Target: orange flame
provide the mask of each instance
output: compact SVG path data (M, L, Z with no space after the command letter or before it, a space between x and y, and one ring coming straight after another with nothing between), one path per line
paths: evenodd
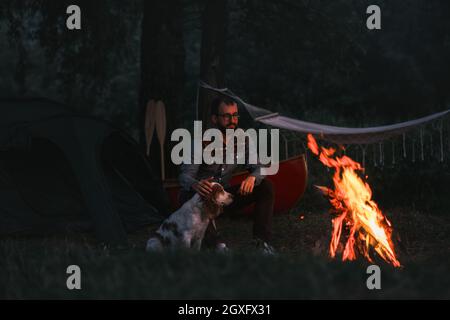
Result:
M312 135L308 133L308 147L319 159L325 166L336 169L333 178L334 186L334 190L321 186L317 186L320 191L328 196L330 202L334 208L337 215L332 221L332 235L329 249L331 257L335 257L337 249L341 239L342 229L344 225L350 229L348 238L345 245L342 257L343 261L356 259L355 246L365 258L371 262L373 261L370 255L370 246L386 261L397 267L401 266L395 255L393 244L391 240L391 235L392 231L391 224L382 213L375 202L372 199L372 192L370 186L360 178L356 171L364 171L361 165L345 155L341 157L337 156L333 157L336 151L332 148L319 147L316 141Z

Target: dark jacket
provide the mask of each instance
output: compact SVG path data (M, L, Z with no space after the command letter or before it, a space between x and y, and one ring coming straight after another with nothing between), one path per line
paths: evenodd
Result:
M182 188L182 192L188 193L193 192L192 185L203 179L213 177L215 182L222 184L225 188L229 187L229 181L233 173L239 166L243 166L256 178L255 185L259 185L264 177L261 173L261 166L259 163L255 164L249 164L249 150L246 144L245 151L245 165L237 164L238 155L235 148L235 153L234 164L205 164L202 160L202 164L194 164L194 152L191 153L191 164L181 164L181 171L179 177L179 181ZM226 146L224 146L224 157L225 157L227 150Z

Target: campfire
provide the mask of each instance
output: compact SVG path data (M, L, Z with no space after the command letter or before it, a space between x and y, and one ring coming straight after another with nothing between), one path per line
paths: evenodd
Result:
M372 192L368 183L364 181L358 172L363 172L364 168L357 162L345 155L341 156L336 156L336 149L332 148L319 147L313 136L308 134L308 147L319 159L324 165L335 170L333 177L334 189L322 186L317 186L328 198L333 207L332 233L329 250L331 257L335 258L342 236L343 230L348 234L342 254L342 261L355 260L358 254L364 256L368 261L373 262L371 255L372 249L384 260L396 267L401 266L395 255L393 244L391 240L392 226L372 199Z

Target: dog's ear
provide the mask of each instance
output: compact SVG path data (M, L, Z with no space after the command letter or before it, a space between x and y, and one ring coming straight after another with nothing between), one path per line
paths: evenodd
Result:
M217 203L217 197L220 193L224 191L223 187L219 184L217 183L212 186L212 190L209 201L210 199L213 203Z
M222 186L218 183L214 183L212 186L212 192L211 192L209 197L205 199L203 210L203 213L210 219L215 217L219 214L220 214L221 207L218 202L218 195L224 190Z

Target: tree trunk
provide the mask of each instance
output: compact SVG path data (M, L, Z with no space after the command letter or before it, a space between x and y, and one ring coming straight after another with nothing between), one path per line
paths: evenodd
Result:
M226 29L227 14L226 5L226 0L207 0L202 16L202 32L201 55L201 62L200 79L213 86L218 87L224 87L225 83L224 60L225 51ZM214 97L214 93L204 90L200 90L198 112L197 118L203 121L205 127L210 124L210 112L209 107L211 102Z
M170 160L170 134L176 127L178 122L177 115L182 105L182 96L184 81L184 68L185 54L182 27L182 0L154 0L152 1L144 1L141 40L141 82L139 102L140 109L139 118L139 126L141 147L145 148L145 111L147 103L150 99L163 101L166 107L167 129L165 143L165 159L166 177L175 177L176 169ZM149 155L150 164L161 175L160 145L155 131Z

